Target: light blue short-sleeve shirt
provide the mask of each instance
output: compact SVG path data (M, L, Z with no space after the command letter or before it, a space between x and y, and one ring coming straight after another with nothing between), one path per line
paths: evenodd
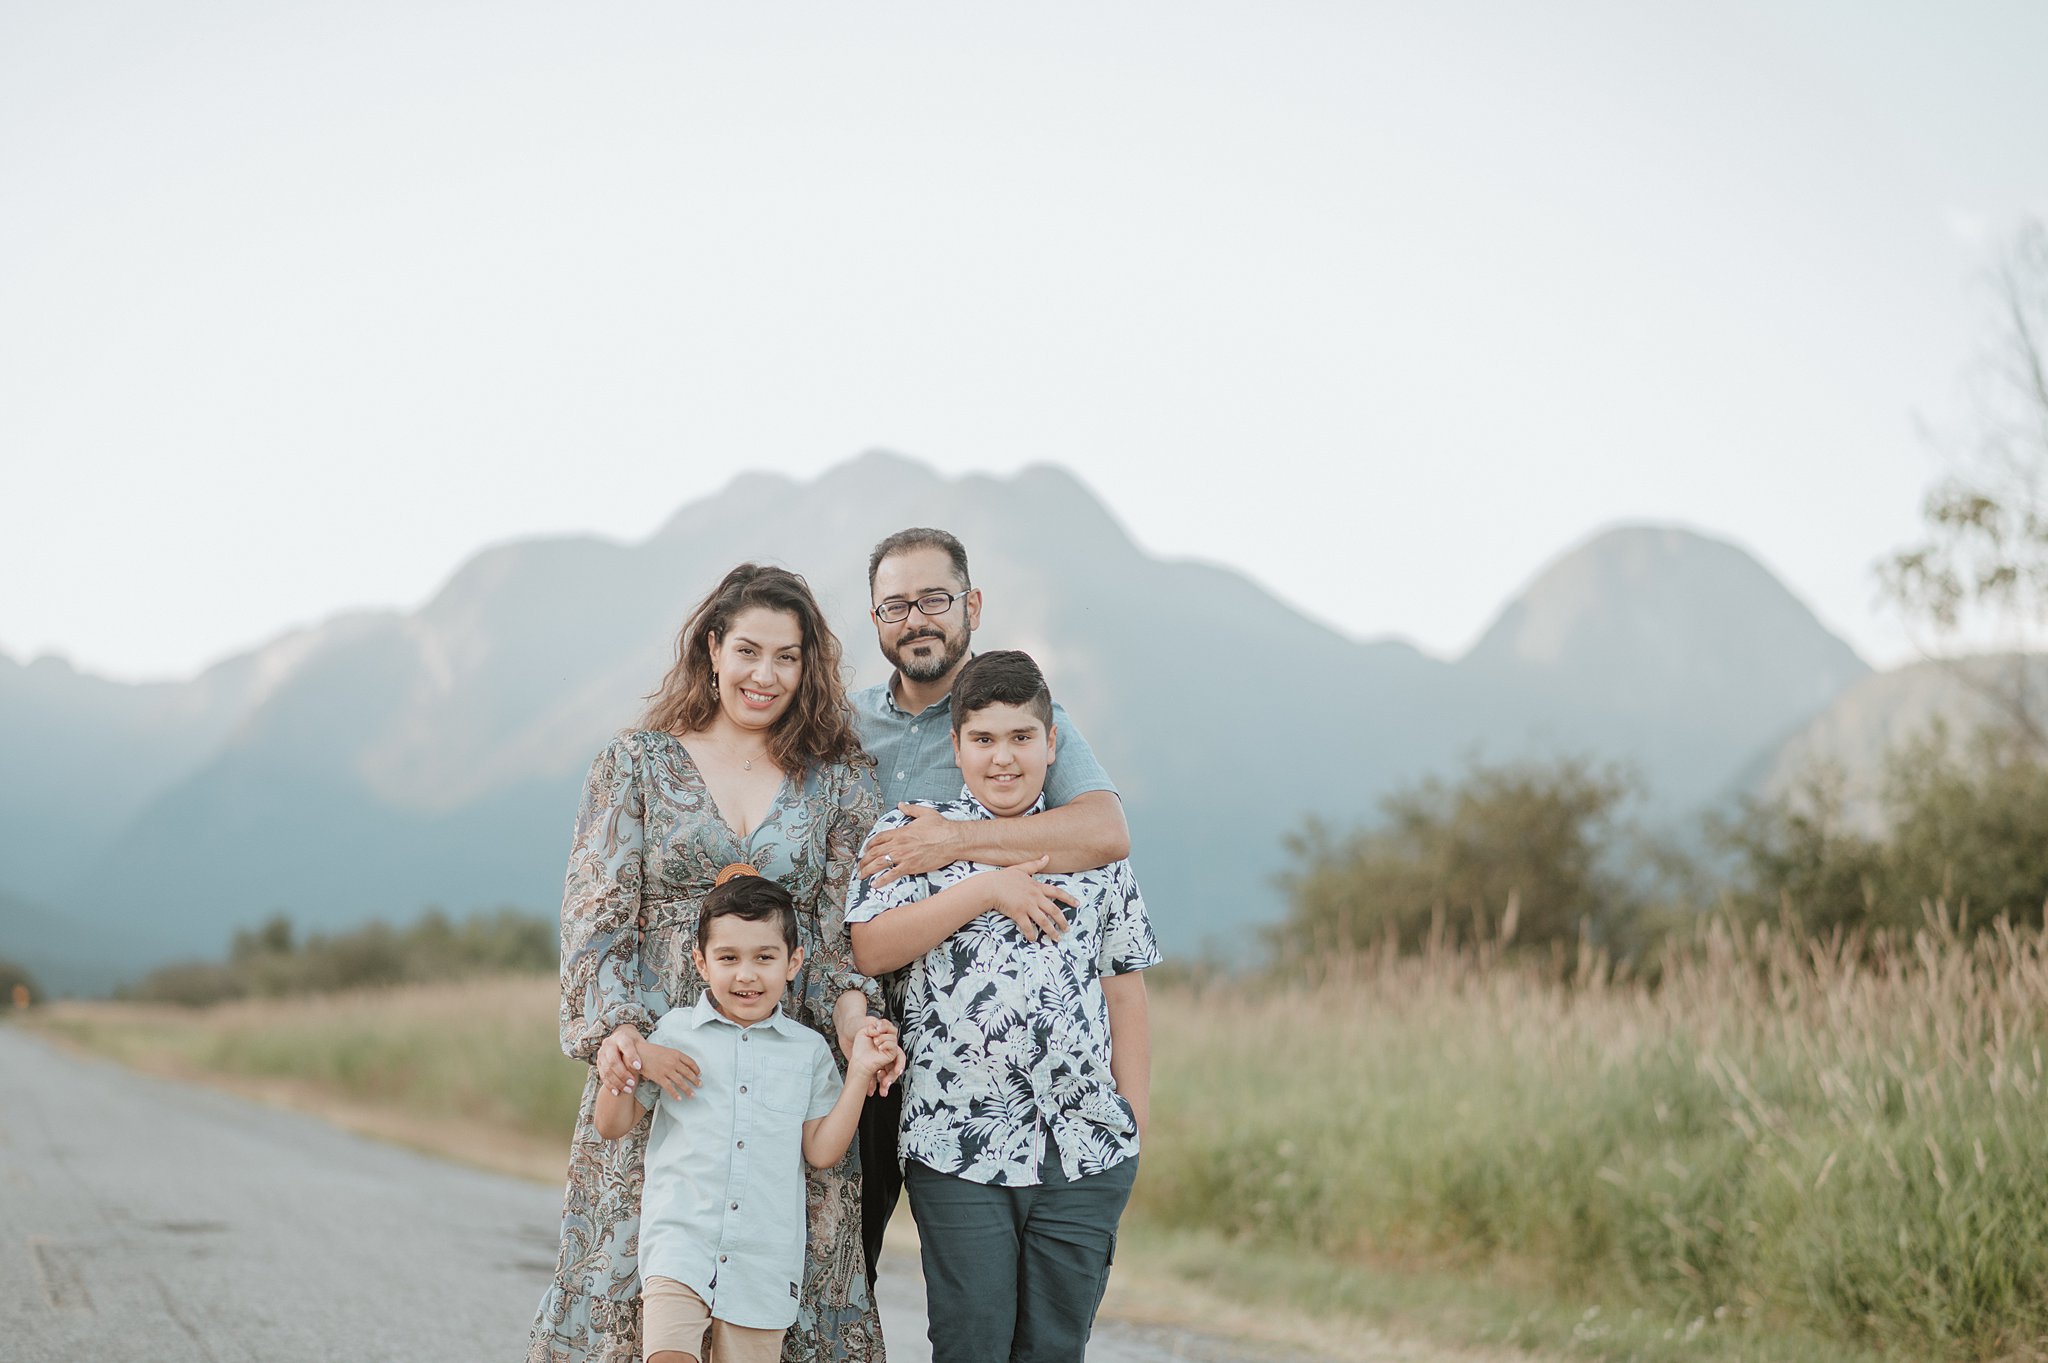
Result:
M708 1304L713 1318L749 1328L784 1329L796 1320L806 1240L805 1176L801 1147L803 1122L830 1113L842 1093L842 1080L824 1038L778 1011L759 1023L743 1027L719 1013L707 991L693 1007L670 1010L655 1026L648 1040L690 1054L701 1070L695 1096L673 1099L649 1081L635 1089L640 1102L654 1110L645 1163L639 1262L641 1277L667 1277L691 1287Z
M898 707L892 693L892 679L854 693L850 698L863 747L876 760L884 811L904 802L945 803L958 798L963 781L951 747L951 693L914 716ZM1080 795L1096 791L1117 791L1084 737L1057 701L1053 703L1053 721L1057 736L1056 757L1048 769L1044 797L1048 807L1067 804Z

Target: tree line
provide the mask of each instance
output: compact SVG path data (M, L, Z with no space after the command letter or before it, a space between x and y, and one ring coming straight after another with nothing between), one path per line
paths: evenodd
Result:
M287 915L276 913L259 926L235 931L225 961L190 961L161 966L115 993L118 999L199 1007L243 998L279 998L414 983L444 982L511 973L554 973L558 960L557 924L552 919L508 907L453 920L440 909L430 909L408 926L396 927L378 920L341 933L300 935Z

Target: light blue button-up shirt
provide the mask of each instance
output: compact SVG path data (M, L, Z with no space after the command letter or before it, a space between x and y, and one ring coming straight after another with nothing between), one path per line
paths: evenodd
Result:
M863 746L877 762L884 811L906 801L941 804L959 797L963 781L951 748L951 693L914 716L897 706L892 693L892 679L858 691L849 698ZM1052 706L1057 739L1055 758L1048 769L1044 794L1047 806L1062 805L1085 793L1116 789L1085 739L1056 700Z
M674 1100L649 1081L639 1084L635 1095L654 1112L646 1156L639 1249L640 1276L671 1278L696 1290L716 1319L751 1328L784 1329L796 1320L806 1240L805 1176L801 1148L803 1122L829 1113L840 1097L843 1082L824 1038L778 1011L763 1021L744 1028L718 1012L707 991L692 1008L671 1010L658 1021L648 1040L690 1054L701 1070L696 1095Z

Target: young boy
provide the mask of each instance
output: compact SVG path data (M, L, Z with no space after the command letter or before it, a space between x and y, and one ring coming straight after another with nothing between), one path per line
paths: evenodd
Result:
M705 1357L706 1338L719 1363L777 1363L786 1329L796 1320L806 1241L804 1161L821 1169L837 1164L851 1144L871 1081L896 1058L888 1028L872 1024L857 1036L844 1084L824 1038L780 1012L782 994L803 964L792 897L782 886L747 870L712 889L700 911L694 962L707 987L695 1007L674 1009L660 1019L647 1041L690 1054L701 1070L695 1096L666 1095L651 1081L621 1093L600 1087L593 1118L598 1132L610 1141L628 1134L649 1107L654 1113L647 1147L639 1242L645 1363L692 1363Z
M904 968L902 1020L909 1058L901 1130L905 1183L922 1243L934 1363L1081 1360L1113 1256L1117 1225L1136 1175L1140 1133L1148 1117L1149 1039L1142 971L1160 958L1137 886L1125 860L1078 874L1041 876L1045 857L1006 869L964 861L877 887L871 877L852 886L847 914L857 969L872 976ZM952 693L953 744L966 787L962 800L936 806L952 819L1026 819L1036 813L1056 745L1049 687L1029 655L1006 650L978 655L961 670ZM870 839L909 822L894 810L877 823Z

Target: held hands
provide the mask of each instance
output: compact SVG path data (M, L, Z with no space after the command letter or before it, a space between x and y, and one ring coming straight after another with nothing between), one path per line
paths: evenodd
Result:
M1037 942L1042 934L1052 942L1057 943L1070 926L1061 906L1077 906L1078 900L1066 890L1046 884L1034 878L1050 862L1048 855L1020 865L977 873L976 882L985 882L991 900L990 907L1009 918L1028 941Z
M871 1019L855 1034L853 1047L848 1053L849 1077L856 1080L870 1093L885 1094L904 1069L908 1059L900 1045L895 1025L883 1020Z
M928 806L903 803L896 807L911 820L907 825L878 834L866 844L856 868L857 875L882 887L904 876L932 871L958 860L952 821Z
M601 1084L615 1095L633 1092L639 1079L646 1078L655 1082L673 1098L693 1097L701 1077L698 1063L684 1052L647 1042L633 1025L625 1024L614 1031L601 1046L595 1062Z

